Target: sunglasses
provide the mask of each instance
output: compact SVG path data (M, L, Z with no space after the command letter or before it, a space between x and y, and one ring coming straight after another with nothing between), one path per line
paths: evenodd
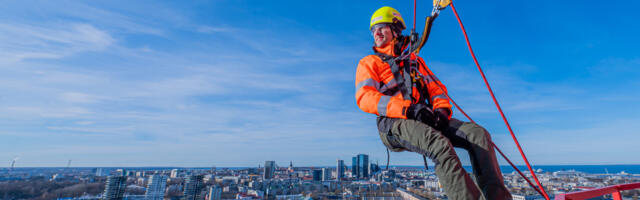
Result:
M382 23L374 25L371 29L371 33L373 34L378 31L379 31L384 28L389 27L390 27L390 24L386 23Z

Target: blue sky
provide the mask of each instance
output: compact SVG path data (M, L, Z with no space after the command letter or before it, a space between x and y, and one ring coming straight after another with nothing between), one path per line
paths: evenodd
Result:
M0 164L18 158L15 166L65 166L70 158L73 166L255 166L274 159L279 165L318 166L335 165L335 159L347 160L359 153L369 154L372 161L386 162L386 152L378 137L374 116L360 111L354 100L354 77L358 60L371 53L372 40L368 28L369 17L376 9L384 5L396 7L411 25L412 1L105 1L7 1L0 9ZM456 3L477 55L530 161L534 164L639 164L640 118L640 55L637 23L639 2L627 1L608 6L596 1L516 1L484 2L460 0ZM469 55L460 30L451 11L447 8L437 20L429 41L421 53L434 73L446 84L452 96L477 121L490 131L495 142L517 164L523 163ZM397 165L421 165L420 155L404 152L391 154L391 163ZM432 6L427 1L418 1L418 29ZM459 151L464 164L469 164L465 151Z

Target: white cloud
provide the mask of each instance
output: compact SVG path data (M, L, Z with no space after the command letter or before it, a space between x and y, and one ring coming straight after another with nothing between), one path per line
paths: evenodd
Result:
M640 149L635 143L640 138L634 130L640 128L633 119L625 119L625 120L596 122L594 123L585 123L578 127L571 125L564 127L540 127L534 130L524 130L520 133L516 133L524 151L531 161L541 165L554 164L632 164L640 162L636 157L629 155L629 152L638 152ZM495 143L501 146L501 149L513 160L520 164L520 156L510 136L506 133L504 134L493 134Z
M19 106L15 107L12 106L4 108L6 112L16 116L26 116L30 118L36 116L47 118L60 118L77 117L82 115L91 114L92 112L85 108L81 107L58 107L44 106L40 107L36 106Z
M41 165L50 165L70 154L75 162L85 166L105 165L173 165L190 166L194 163L216 164L220 166L249 165L270 158L280 160L298 159L301 165L325 163L357 153L370 153L372 158L384 153L375 125L375 116L359 111L353 99L353 79L357 60L364 53L333 42L331 36L311 31L253 30L249 28L205 25L194 25L179 14L164 10L158 14L132 12L128 15L83 5L73 4L68 9L54 12L71 18L67 21L33 25L0 22L0 53L4 59L15 61L10 65L3 65L0 75L0 120L9 126L0 126L0 136L23 137L15 152L27 152L32 165L39 165L39 158L45 158ZM518 78L519 68L498 67L487 72L508 115L528 115L544 109L564 107L575 99L574 94L584 94L573 84L556 82L541 84ZM499 116L474 67L435 62L429 64L449 90L472 117L489 118ZM202 33L213 33L223 39L204 48L193 43L199 43L169 32L171 25ZM146 43L132 48L127 39L130 33L139 38L160 36L179 44L185 40L191 45L162 49ZM105 51L110 61L98 67L75 63L71 56L79 52ZM392 164L420 164L421 160L414 153L403 153ZM29 59L68 57L59 61L25 62ZM156 23L154 15L167 15ZM536 117L536 125L549 122ZM535 71L534 66L524 66L525 70ZM524 135L534 135L528 128Z
M76 53L86 51L98 51L106 48L116 41L108 33L89 24L70 23L56 24L46 24L36 25L16 24L0 23L0 61L9 62L14 62L21 61L25 59L39 59L37 58L51 59L64 57Z
M45 128L57 131L62 131L66 132L66 136L73 135L81 135L85 136L88 134L100 134L121 135L125 135L131 132L131 127L100 127L96 128L78 127L68 127L54 126L50 126ZM82 124L85 125L89 125L93 123L88 123L90 124Z
M95 103L99 101L99 100L104 98L100 97L83 93L75 92L66 92L61 94L60 95L60 99L63 101L71 103L81 103L85 104L90 103Z
M224 27L215 27L202 25L197 27L197 31L203 33L228 33L233 31L233 29L232 28Z
M81 125L91 125L96 123L92 121L91 121L77 121L76 124Z

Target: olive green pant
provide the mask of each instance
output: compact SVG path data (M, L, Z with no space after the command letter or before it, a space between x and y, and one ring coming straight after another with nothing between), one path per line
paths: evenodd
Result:
M391 150L397 152L407 150L428 156L435 164L435 172L449 199L457 200L462 199L470 199L475 200L479 199L496 200L511 199L511 195L504 185L503 178L495 154L490 135L484 128L474 123L461 121L452 117L450 125L445 131L441 132L419 121L400 119L396 120L388 133L379 132L382 142ZM468 151L474 174L478 185L475 184L461 164L460 160L455 152L454 147L462 148Z

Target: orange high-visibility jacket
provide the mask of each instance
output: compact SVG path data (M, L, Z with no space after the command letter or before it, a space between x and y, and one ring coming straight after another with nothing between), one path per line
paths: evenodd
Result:
M384 95L385 91L396 87L400 87L394 80L390 65L382 60L378 55L368 55L360 60L356 73L356 80L355 84L356 88L356 101L358 105L363 111L383 117L407 119L406 114L407 108L412 104L411 100L405 100L400 92L390 95ZM444 108L448 109L451 114L451 104L445 95L446 91L446 87L434 76L435 80L431 78L432 73L427 67L423 59L412 54L413 59L417 57L419 74L422 78L420 79L426 87L434 110L438 108ZM374 51L393 56L397 56L394 50L395 45L395 41L381 48L374 47ZM417 91L417 87L413 87L412 96L416 99L420 99L420 92Z

